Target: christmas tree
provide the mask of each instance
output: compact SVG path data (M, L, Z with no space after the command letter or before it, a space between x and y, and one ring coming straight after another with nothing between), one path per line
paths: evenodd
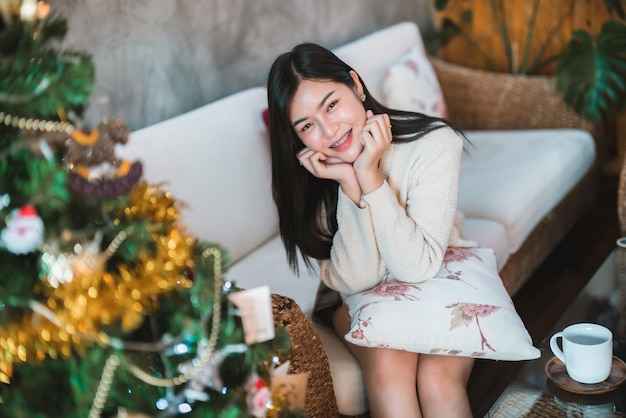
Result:
M86 53L59 50L68 23L41 0L0 0L0 417L95 417L106 416L273 417L302 416L293 407L301 393L288 393L275 383L287 367L290 345L285 329L272 325L270 335L254 333L256 316L248 326L244 307L234 302L251 291L238 291L235 284L224 279L223 271L228 262L226 252L216 243L200 242L186 231L175 199L163 187L142 181L140 161L124 161L115 157L115 146L132 139L122 120L106 119L91 129L81 119L93 87L95 68ZM255 309L271 307L268 290Z

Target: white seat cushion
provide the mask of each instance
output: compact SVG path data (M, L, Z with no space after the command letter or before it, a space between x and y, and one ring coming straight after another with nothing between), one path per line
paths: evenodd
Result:
M503 225L494 221L486 219L466 218L463 225L463 238L476 241L480 247L487 248L491 248L495 251L496 261L498 271L500 272L508 259L510 254L510 250L506 231Z
M589 132L571 129L552 129L548 130L482 131L466 132L472 143L463 155L459 202L459 209L469 218L492 219L505 226L511 253L515 253L540 220L554 208L591 167L595 158L595 144Z
M230 267L226 274L227 278L234 282L236 286L247 289L262 285L269 285L271 292L288 297L296 301L305 315L311 318L320 281L319 271L309 271L301 261L300 265L300 275L298 276L289 268L284 247L278 234L260 247Z

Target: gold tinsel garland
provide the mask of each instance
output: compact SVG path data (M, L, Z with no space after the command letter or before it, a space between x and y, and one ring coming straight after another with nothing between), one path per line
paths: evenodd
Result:
M157 296L181 288L189 288L192 284L184 273L193 267L193 251L196 240L184 234L178 222L180 214L171 195L143 182L135 186L130 194L130 204L121 210L115 222L119 224L130 221L144 219L150 222L154 248L150 252L141 250L138 259L133 265L116 265L116 271L104 271L107 254L102 254L90 268L75 269L72 281L52 286L44 278L39 285L46 298L45 304L31 303L32 313L26 314L18 321L0 329L0 382L9 384L14 363L42 361L47 356L51 358L68 357L74 352L83 353L95 343L110 345L110 338L102 331L103 327L118 323L128 332L140 326L144 316L156 308Z

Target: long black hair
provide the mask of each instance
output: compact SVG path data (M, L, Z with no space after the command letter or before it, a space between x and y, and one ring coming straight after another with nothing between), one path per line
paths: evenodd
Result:
M304 43L294 47L291 51L280 55L274 62L268 75L268 102L272 166L272 186L273 198L278 210L280 232L291 269L298 271L298 249L302 254L307 264L311 266L311 259L329 259L333 236L337 230L336 214L338 194L338 182L315 177L299 164L296 155L304 146L293 127L289 115L292 100L301 80L336 81L354 89L355 85L349 71L354 70L328 49L314 43ZM386 113L391 117L393 143L411 142L436 129L449 125L448 121L418 113L400 111L387 108L373 98L359 76L365 94L364 107L375 114Z

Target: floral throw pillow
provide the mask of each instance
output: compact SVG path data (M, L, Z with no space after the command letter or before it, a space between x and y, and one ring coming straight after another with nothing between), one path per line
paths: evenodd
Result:
M348 307L352 323L351 329L345 336L346 340L356 345L371 347L385 347L420 353L460 356L498 360L523 360L539 358L541 352L535 347L498 274L493 250L486 248L451 248L447 250L441 269L436 277L417 284L399 282L389 278L373 289L343 298Z
M384 76L382 85L383 103L390 108L418 112L437 117L447 118L447 109L441 89L433 67L427 58L417 47L413 47L398 62L387 69Z

